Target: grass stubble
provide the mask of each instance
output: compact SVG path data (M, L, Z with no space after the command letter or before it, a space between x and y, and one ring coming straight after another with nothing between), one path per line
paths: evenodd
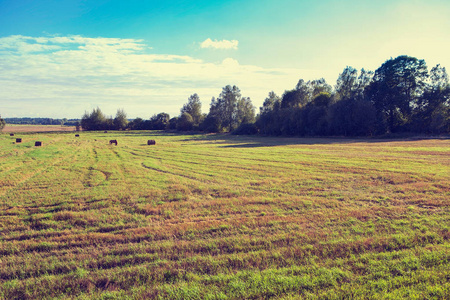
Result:
M72 133L21 133L24 143L14 144L15 138L5 134L0 135L0 299L268 299L335 299L350 298L373 299L450 299L449 203L450 195L450 140L431 139L407 141L241 137L226 135L180 135L156 132L82 132L78 138ZM107 145L110 138L118 138L119 146ZM156 146L146 146L147 139L156 139ZM44 147L34 147L34 140L43 141Z

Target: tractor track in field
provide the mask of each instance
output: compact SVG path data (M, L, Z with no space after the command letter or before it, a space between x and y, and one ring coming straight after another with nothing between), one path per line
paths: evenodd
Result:
M141 155L134 152L130 153L135 156L143 156L155 159L164 160L165 163L178 168L187 168L191 171L204 176L208 176L212 177L213 175L206 172L198 172L193 168L189 168L189 164L190 165L195 165L202 166L208 170L212 169L215 167L219 167L222 169L236 170L239 172L255 171L256 169L236 164L234 165L225 165L218 162L209 161L205 161L204 157L198 155L198 159L194 160L182 159L177 159L172 156L169 157L160 155L155 155L157 153L152 153L153 155L148 155L148 153L144 153ZM267 171L258 170L263 173L267 175ZM191 155L191 152L184 152L187 154ZM277 171L274 172L274 176Z
M196 178L191 176L179 174L172 172L164 170L163 170L156 168L145 165L145 163L141 163L141 166L146 169L156 171L156 172L169 175L182 177L193 180L197 180L198 181Z

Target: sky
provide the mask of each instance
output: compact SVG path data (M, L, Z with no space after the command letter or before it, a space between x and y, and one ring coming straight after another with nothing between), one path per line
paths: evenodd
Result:
M294 88L299 79L310 80L323 78L334 87L338 76L346 66L374 71L387 60L404 54L426 60L429 69L437 64L450 69L450 0L324 0L320 1L304 0L201 0L193 1L171 0L162 1L112 0L0 0L0 114L3 118L16 117L81 118L84 112L99 107L107 116L114 116L119 108L125 110L129 118L139 117L146 119L161 112L169 113L171 117L179 115L182 106L193 93L200 95L203 112L208 113L212 96L217 98L225 85L237 85L243 96L249 97L258 109L271 90L281 96L283 92Z

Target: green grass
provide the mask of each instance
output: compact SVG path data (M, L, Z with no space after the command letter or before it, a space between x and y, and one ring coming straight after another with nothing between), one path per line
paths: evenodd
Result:
M269 298L288 299L450 299L450 207L450 140L415 140L407 141L277 138L218 135L179 135L155 132L81 132L78 139L71 133L19 133L14 137L0 134L0 299L265 299ZM119 146L108 146L108 140L117 138ZM148 138L156 140L156 146L146 146ZM44 147L33 147L36 140L43 141ZM13 143L20 134L24 143Z

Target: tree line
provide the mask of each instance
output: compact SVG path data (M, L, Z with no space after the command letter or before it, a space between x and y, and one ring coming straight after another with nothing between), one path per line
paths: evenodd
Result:
M334 89L322 79L307 82L300 80L295 88L284 93L282 97L278 97L271 92L260 109L260 114L256 124L260 133L274 135L322 136L327 135L360 136L379 135L389 133L410 132L432 134L450 133L450 87L447 72L440 64L428 71L425 61L410 56L400 56L388 60L374 72L367 71L363 69L359 72L351 67L346 67L339 76Z
M169 130L189 131L193 130L198 131L216 132L233 131L238 128L241 124L254 124L255 120L255 107L253 106L249 97L242 97L238 87L229 85L224 87L221 93L218 97L211 100L210 112L207 114L202 113L201 107L202 107L198 94L194 94L189 97L187 103L181 108L179 116L171 118L169 114L163 112L154 115L146 121L139 117L129 122L123 109L118 110L115 117L106 117L98 107L89 112L85 112L81 119L80 124L83 130L123 130L127 129L134 130Z
M1 114L0 117L0 131L2 131L6 124L5 120L1 117Z
M69 119L65 118L61 119L46 118L36 117L37 118L29 117L15 117L13 118L4 118L4 122L8 124L34 125L56 125L75 126L75 124L80 120L78 119Z
M450 88L448 76L444 67L437 65L429 71L424 60L406 56L400 56L386 61L375 72L363 70L359 71L349 66L340 73L334 88L323 79L308 81L300 79L294 89L285 91L281 97L270 91L256 117L256 110L249 97L244 97L238 87L229 85L225 86L217 98L213 97L207 114L201 112L202 105L197 94L191 95L185 105L181 108L179 116L172 118L166 113L160 113L147 120L137 118L129 123L123 110L118 110L116 117L106 118L98 108L89 113L85 113L80 123L84 130L100 130L104 129L161 130L167 129L184 131L195 130L210 132L233 132L237 134L251 134L305 136L367 136L406 132L433 134L450 134Z

